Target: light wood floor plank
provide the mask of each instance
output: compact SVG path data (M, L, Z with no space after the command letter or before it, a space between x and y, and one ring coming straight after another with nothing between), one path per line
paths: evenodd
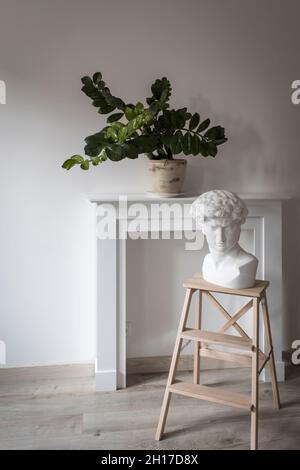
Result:
M200 400L196 402L187 397L173 395L168 422L167 432L163 441L155 442L154 437L166 381L166 374L145 374L128 377L129 388L115 392L94 393L94 380L90 377L55 380L43 380L31 382L1 381L0 388L0 449L104 449L108 450L125 449L167 450L220 449L249 449L249 414L243 410L205 402ZM260 383L260 449L300 449L300 401L299 397L300 381L300 370L294 367L287 382L279 384L283 407L278 411L272 407L272 391L271 384ZM204 385L218 385L242 394L250 392L250 372L247 368L203 371L202 380ZM191 373L181 372L177 378L184 380L191 380Z

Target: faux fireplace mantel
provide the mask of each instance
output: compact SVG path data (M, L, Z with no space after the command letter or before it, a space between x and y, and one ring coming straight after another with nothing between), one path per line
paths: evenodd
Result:
M96 390L113 390L126 387L126 238L118 236L114 239L97 239L97 352L95 376L96 380ZM249 212L248 218L242 229L253 229L254 237L254 253L259 259L259 266L258 277L270 280L269 297L269 304L278 380L284 381L284 364L282 360L282 325L283 321L282 300L282 201L284 197L268 194L238 194L246 202ZM171 205L175 203L183 206L187 209L197 196L177 198L155 198L142 194L96 194L89 197L95 208L95 218L99 217L97 210L104 208L112 213L117 231L123 227L123 234L127 229L127 225L124 226L123 213L119 209L119 196L126 196L127 211L136 203L143 203L149 210L152 204L164 204ZM181 212L184 222L193 230L197 230L187 210ZM175 220L171 230L180 230L183 220ZM158 232L161 230L155 220L149 221ZM148 211L149 217L153 217L152 213ZM263 380L269 380L266 375Z

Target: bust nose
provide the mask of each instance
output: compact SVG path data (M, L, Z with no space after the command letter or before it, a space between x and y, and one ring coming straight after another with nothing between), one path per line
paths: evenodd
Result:
M216 242L219 243L224 243L225 241L225 231L223 227L219 227L217 230L216 238Z

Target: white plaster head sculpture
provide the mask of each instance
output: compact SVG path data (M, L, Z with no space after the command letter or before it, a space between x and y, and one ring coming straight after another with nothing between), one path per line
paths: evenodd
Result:
M202 268L203 278L209 282L222 286L232 288L248 288L253 286L255 282L258 261L256 257L242 249L239 244L239 240L241 229L241 225L245 222L248 212L246 205L235 193L223 190L213 190L200 195L193 203L191 207L191 214L204 233L208 244L210 253L205 256Z

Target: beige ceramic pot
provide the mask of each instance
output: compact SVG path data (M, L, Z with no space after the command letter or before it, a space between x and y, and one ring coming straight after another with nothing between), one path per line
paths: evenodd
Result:
M176 159L172 160L149 160L149 171L151 172L152 184L151 192L159 194L163 196L166 195L173 195L180 194L182 191L186 170L187 161L184 159Z

